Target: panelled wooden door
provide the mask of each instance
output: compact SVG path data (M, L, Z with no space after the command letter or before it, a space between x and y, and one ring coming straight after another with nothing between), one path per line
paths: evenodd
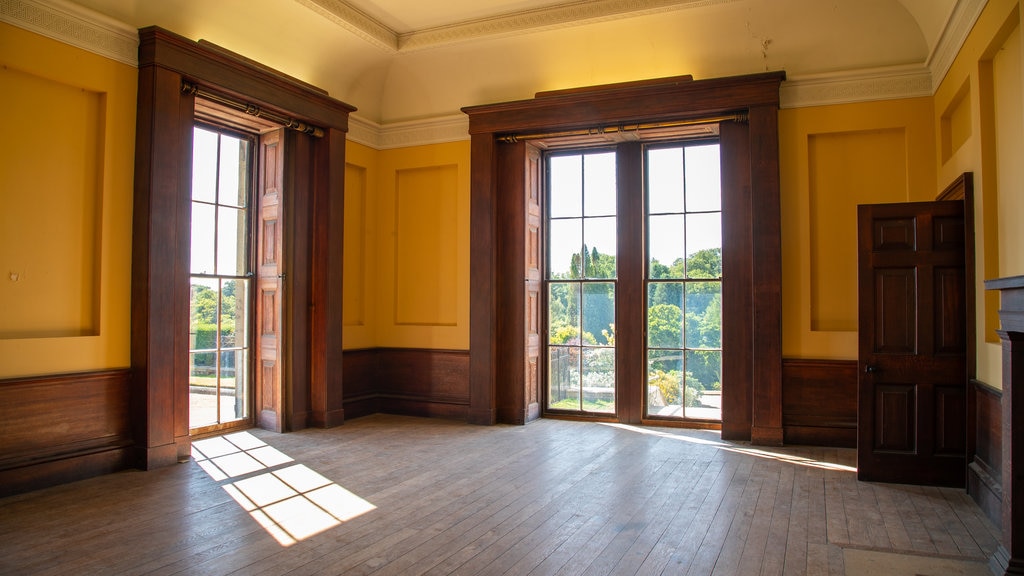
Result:
M863 205L858 209L859 243L859 337L858 476L859 480L952 486L964 486L966 459L966 337L965 246L963 201Z
M256 392L255 397L257 426L280 433L284 428L282 398L282 325L283 293L282 228L284 148L282 134L283 128L261 135L259 146L259 178L257 194L257 263L256 329L258 357L256 364Z

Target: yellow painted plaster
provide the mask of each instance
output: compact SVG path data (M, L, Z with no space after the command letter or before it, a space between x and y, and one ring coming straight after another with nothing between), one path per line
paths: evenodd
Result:
M21 85L30 92L34 86L60 86L87 94L98 112L96 132L103 138L84 142L58 130L47 130L51 143L90 164L76 167L48 160L45 148L32 155L14 153L25 141L10 122L0 122L0 156L28 158L18 169L53 176L39 182L72 183L80 199L82 180L89 179L99 203L81 226L70 230L54 228L52 243L81 246L83 234L95 239L94 255L77 260L91 267L89 285L98 290L92 314L80 336L66 336L66 327L46 338L47 326L20 325L17 331L0 340L0 378L117 368L129 366L132 195L137 77L137 69L0 22L0 64L6 73L36 80ZM17 300L19 305L46 306L32 298L83 300L82 282L32 291L31 283L47 279L45 273L20 275L23 265L39 272L61 264L55 261L30 261L36 248L28 245L0 260L0 280L6 287L0 294L0 314ZM9 180L0 187L0 209L14 208L43 223L56 208L44 200L52 195L77 194L74 190L48 190L31 187L12 187ZM44 117L48 113L44 105L28 109L8 110L2 113ZM20 291L16 298L10 295L10 286ZM25 198L37 200L26 207Z
M936 194L933 114L930 97L887 101L781 110L779 116L783 275L783 353L785 357L857 359L857 204L932 200Z
M376 205L377 245L376 323L376 346L466 350L469 345L469 267L470 147L468 141L380 151Z
M1001 387L1001 349L995 331L998 327L999 294L984 290L984 280L1002 276L1000 254L1007 250L1019 251L1020 241L1000 237L1001 221L1009 219L1019 222L1020 214L1005 214L1001 204L1019 201L1020 190L1001 190L999 183L997 157L1011 152L997 150L996 125L1005 119L995 117L996 83L994 79L993 61L1016 29L1020 28L1021 12L1018 0L989 0L950 68L937 89L934 97L936 116L934 122L938 131L943 129L943 116L956 107L966 85L969 91L971 127L969 136L950 156L943 157L941 146L936 148L939 182L949 182L964 172L973 172L975 192L976 323L977 379L996 387ZM1019 40L1015 49L1021 49Z

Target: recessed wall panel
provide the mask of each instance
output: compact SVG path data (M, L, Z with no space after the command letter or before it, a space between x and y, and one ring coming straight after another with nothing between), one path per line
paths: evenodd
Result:
M0 339L21 339L99 335L99 308L106 99L103 94L3 67L0 72L0 125L2 129L0 154L0 297L4 309L0 316ZM25 114L26 109L44 112Z
M898 128L808 135L810 254L810 318L812 331L856 332L858 323L857 262L857 205L908 200L907 184L908 180L906 133L903 127Z
M345 204L343 306L343 323L347 326L361 326L365 324L366 312L365 292L366 274L366 236L367 232L366 219L366 185L367 179L366 168L347 163L345 175Z
M395 203L395 251L394 258L395 280L394 305L395 325L410 325L454 326L457 322L457 165L440 166L400 170L396 172Z

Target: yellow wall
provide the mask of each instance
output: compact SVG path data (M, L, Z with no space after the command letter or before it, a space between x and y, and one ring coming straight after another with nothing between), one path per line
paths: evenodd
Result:
M131 220L137 69L60 43L0 22L0 157L0 172L5 180L0 187L0 378L124 367L129 365Z
M995 331L998 327L998 294L984 291L984 279L1024 274L1024 260L1020 248L1024 243L1024 228L1019 224L1024 204L1021 175L1024 152L1021 88L1020 6L1017 0L989 0L985 8L936 92L934 99L935 125L943 144L937 150L939 182L949 182L963 172L973 172L975 191L976 290L978 379L996 387L1001 385L1001 351Z
M900 202L934 199L936 193L933 115L930 98L909 99L782 110L779 115L783 277L783 353L785 357L857 359L857 204Z
M373 348L376 344L376 326L377 278L379 257L376 240L379 228L376 217L378 213L378 196L375 192L378 184L378 151L353 142L348 142L346 148L345 211L344 249L343 344L346 349Z
M346 288L357 291L345 297L345 348L400 347L467 350L469 335L469 141L378 151L353 143L348 144L346 204ZM357 228L364 232L361 244L355 237ZM356 279L360 276L368 279L360 286Z
M979 378L998 386L999 351L994 334L998 301L979 284L983 279L1024 273L1024 227L1014 224L1024 205L1022 183L1024 140L1018 0L991 0L934 97L781 110L779 114L783 244L783 354L788 357L856 359L856 204L930 199L963 171L973 171L977 190L979 346ZM4 24L0 24L0 79L6 88L0 96L0 173L7 175L0 198L0 377L121 367L128 365L131 207L136 69ZM344 347L469 348L469 142L459 142L379 151L351 142L347 148ZM39 109L44 102L48 114L23 115L23 109Z

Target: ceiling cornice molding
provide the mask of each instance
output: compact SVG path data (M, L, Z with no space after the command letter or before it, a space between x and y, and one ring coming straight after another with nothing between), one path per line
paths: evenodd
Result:
M398 51L405 52L429 48L482 38L496 38L570 27L619 18L625 15L631 17L684 9L734 2L739 0L594 0L575 2L544 8L412 32L398 35Z
M378 150L392 149L469 140L469 121L467 116L462 113L420 120L380 124L355 115L350 115L348 139Z
M335 24L342 27L374 45L390 52L397 52L399 46L397 33L342 0L294 0L298 3L306 7Z
M974 25L984 9L988 0L957 0L936 45L929 56L926 65L931 72L933 93L937 90L967 38Z
M932 75L928 68L921 66L902 66L889 68L793 77L782 83L780 90L780 107L791 108L905 98L933 96Z
M0 0L0 21L132 66L137 66L139 41L137 30L123 23L96 12L63 0Z

